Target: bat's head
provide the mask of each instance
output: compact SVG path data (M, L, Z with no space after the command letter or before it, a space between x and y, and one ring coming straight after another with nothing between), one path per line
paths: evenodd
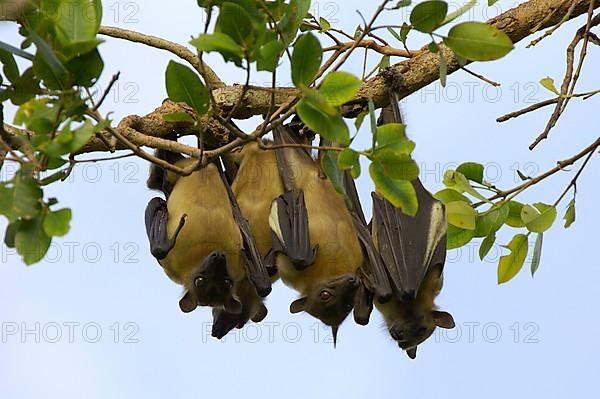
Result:
M393 322L389 330L392 337L398 344L400 348L406 351L408 356L412 359L416 358L417 346L423 342L432 335L436 327L449 329L454 328L455 324L453 317L447 312L435 310L423 312L418 314L408 311L401 317Z
M227 270L226 256L221 252L215 251L207 256L191 275L189 285L187 290L179 303L181 310L186 313L193 311L198 306L223 306L226 311L233 314L239 314L242 309L242 305L233 295L233 282Z
M335 347L338 327L345 319L353 308L355 297L359 284L358 278L352 274L345 274L333 278L322 281L312 287L303 297L292 302L290 306L290 313L296 313L305 311L320 320L327 325L332 327L334 342Z

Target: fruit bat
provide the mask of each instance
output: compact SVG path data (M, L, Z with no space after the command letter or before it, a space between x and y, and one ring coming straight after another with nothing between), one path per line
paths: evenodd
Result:
M253 141L231 151L227 156L226 173L232 169L236 169L236 173L231 173L232 179L231 188L244 218L246 218L260 254L265 260L265 264L273 282L277 278L273 251L271 230L268 222L271 205L274 199L283 194L283 186L279 175L277 160L274 151L261 148L258 142ZM238 314L229 313L222 309L213 309L213 336L220 338L234 328L241 328L250 318L255 322L261 321L267 314L267 307L256 308L257 304L251 303L249 307L244 304L242 312ZM251 291L245 286L242 292Z
M301 148L286 147L275 149L284 189L284 193L273 202L269 218L269 223L273 233L277 257L277 270L284 283L299 292L301 297L290 304L291 314L305 311L331 327L335 346L339 326L345 319L352 309L358 284L357 269L363 264L363 256L351 216L341 195L338 194L330 181L320 177L320 169L310 153ZM274 134L275 144L299 144L299 139L291 128L287 127L276 127Z
M412 360L416 357L417 346L428 338L436 327L453 328L455 324L452 317L449 313L437 310L434 301L441 289L443 282L442 273L446 255L447 225L444 205L428 192L418 178L411 182L415 190L418 202L418 210L415 216L408 216L377 193L372 193L373 207L372 233L374 242L380 253L393 293L391 300L385 303L375 301L375 305L382 314L392 337ZM381 112L380 123L401 123L401 118L397 103L393 98L391 104Z
M270 292L270 281L246 222L243 218L218 165L211 163L187 176L180 176L153 165L147 187L163 191L167 199L153 198L147 206L145 215L146 227L152 253L172 280L184 286L185 292L179 303L182 311L189 312L200 306L210 306L223 309L232 314L243 313L245 302L253 301L262 305L262 298ZM156 155L180 167L184 167L195 161L177 154L159 150ZM260 305L247 308L261 310ZM241 288L248 283L253 289Z

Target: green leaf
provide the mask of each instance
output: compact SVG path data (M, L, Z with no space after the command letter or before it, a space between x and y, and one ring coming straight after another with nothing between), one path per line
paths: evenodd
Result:
M356 179L360 175L361 169L359 159L359 153L355 151L350 148L346 148L340 152L338 156L338 165L341 170L350 169L352 177Z
M10 89L4 93L9 98L14 105L21 105L35 97L35 95L41 92L39 81L35 75L32 66L24 71L24 73L15 81L13 83ZM0 93L1 97L3 93Z
M51 237L54 236L63 236L67 234L70 228L70 222L72 215L70 208L65 208L57 211L52 211L48 212L44 218L43 223L43 227L46 234Z
M201 81L198 75L186 66L170 60L166 70L166 87L169 98L173 101L178 102L184 102L193 108L199 116L206 114L209 108L210 100L208 91Z
M360 129L365 118L368 114L368 112L361 112L361 113L357 115L356 119L354 124L357 131Z
M102 15L102 7L99 0L70 0L66 1L57 1L58 5L56 12L55 28L57 37L63 46L92 41L96 38Z
M343 178L341 173L338 167L338 151L325 151L321 159L321 167L323 171L338 193L339 193L345 196L346 194L343 182Z
M7 43L0 41L0 49L29 60L33 60L34 56L33 55L22 50Z
M397 180L390 177L386 174L383 166L378 161L373 161L369 168L370 175L375 185L377 192L395 206L400 209L406 214L410 216L414 216L418 209L418 202L413 185L409 181L403 180Z
M26 170L20 169L13 180L13 186L10 198L10 209L8 214L5 214L11 222L18 218L31 219L38 215L40 211L40 201L42 198L43 193L36 180L26 171Z
M452 13L448 14L442 23L442 25L448 24L454 20L467 12L477 4L477 0L468 0L470 1L466 4L465 4Z
M225 61L230 61L234 62L236 66L241 66L244 55L243 48L230 37L223 33L216 32L212 34L203 34L189 42L199 51L204 52L217 52L221 54Z
M292 81L296 87L300 87L301 85L308 86L313 80L321 64L322 58L322 49L318 39L310 32L300 36L294 45L294 48L291 59L291 67Z
M21 220L17 220L12 223L8 225L6 229L5 234L4 242L6 246L10 248L14 248L15 246L15 236L22 222Z
M224 2L220 8L219 16L218 16L215 27L215 32L219 33L223 33L232 38L234 41L247 49L251 48L254 42L255 37L253 33L253 29L252 22L249 15L246 10L237 4L230 2Z
M96 82L104 68L104 63L97 49L95 49L87 53L76 57L67 62L66 67L70 72L73 79L73 84L85 87L91 87Z
M178 122L195 123L195 119L191 116L188 114L184 112L175 112L164 115L163 116L163 120L167 122Z
M439 55L440 63L439 71L440 79L440 84L444 87L446 86L447 80L447 64L446 59L443 54L443 52L439 52L438 55Z
M377 156L385 156L381 153L392 153L395 155L410 155L415 147L415 143L407 138L405 134L405 125L398 123L388 123L377 127L376 128L376 137L377 145L374 150L374 154Z
M491 6L500 0L488 0L488 6Z
M503 247L510 249L510 254L501 257L499 262L497 274L498 274L498 284L506 283L510 280L521 270L528 252L528 239L526 235L522 234L517 234L512 239L508 245Z
M311 0L291 0L288 6L285 14L280 24L280 28L286 43L291 43L296 36L297 31L309 11L311 4Z
M383 55L378 65L379 71L380 71L390 66L390 56L388 55Z
M268 42L262 46L259 51L260 56L257 61L257 70L262 71L266 71L273 72L276 68L280 57L285 48L281 42L277 40L273 40Z
M436 54L439 52L439 48L438 44L434 42L430 42L428 45L428 50L432 53Z
M468 179L479 183L483 183L483 177L484 169L483 165L478 163L472 162L467 162L460 164L456 170L464 175Z
M447 250L458 248L463 246L470 242L473 237L474 230L468 230L462 229L448 223L447 238Z
M495 233L491 233L490 235L486 236L482 242L481 243L479 250L479 256L482 261L489 252L493 246L494 243L496 239L496 237Z
M401 27L400 30L400 40L403 42L401 43L406 43L407 37L412 27L404 22Z
M471 200L457 191L452 189L443 189L435 194L434 197L439 200L446 204L450 202L457 201L463 201L471 205Z
M510 52L514 47L510 39L505 33L494 27L485 23L479 22L465 22L456 25L450 29L448 35L443 42L457 54L465 58L475 61L489 61L501 58Z
M453 201L445 204L448 223L462 229L470 230L474 230L476 226L476 213L474 209L467 203L463 201Z
M411 0L401 0L397 2L397 4L391 9L398 9L400 8L409 6L411 4Z
M536 203L532 206L528 205L523 206L521 213L521 217L525 224L528 230L532 232L541 233L549 229L555 221L557 214L556 208L553 206L540 203Z
M45 232L42 225L43 217L38 217L34 219L22 221L15 235L14 243L18 253L22 256L26 265L30 265L39 261L44 257L51 243L51 239Z
M351 73L335 71L328 74L323 80L319 89L320 94L322 95L326 103L332 106L339 106L351 100L361 87L361 81Z
M402 40L399 33L395 31L395 29L391 27L387 27L387 31L395 38L399 41L403 41Z
M540 80L540 83L543 87L557 95L560 95L560 93L556 87L555 86L554 81L551 77L547 77Z
M410 21L413 27L418 30L425 33L431 33L442 24L447 14L448 6L445 1L435 0L431 0L429 1L425 1L416 5L413 9L410 16Z
M569 228L575 220L575 198L573 198L569 203L568 207L563 219L565 220L564 228Z
M415 161L407 155L402 154L395 156L397 155L389 154L392 156L380 157L374 157L374 159L378 160L383 167L386 174L390 177L397 180L404 180L411 181L415 179L419 176L419 168Z
M30 35L38 50L35 57L34 56L33 67L36 75L43 79L47 86L52 89L60 90L64 88L65 82L68 72L65 67L55 54L50 46L38 35L31 30Z
M95 129L94 125L87 119L86 122L76 129L73 133L73 139L68 145L67 149L69 153L73 153L77 151L83 147L91 138L94 133Z
M18 66L12 54L8 51L4 50L0 47L0 62L3 67L3 72L7 79L11 82L16 81L20 76Z
M56 172L45 178L40 181L40 186L45 186L51 184L68 176L68 174L66 170L61 170L57 172Z
M509 213L505 223L509 226L517 228L525 227L525 223L521 217L521 213L524 205L522 203L515 201L511 201L507 204L509 205Z
M321 32L325 32L329 30L331 27L330 23L324 18L320 17L319 20L319 25L321 29Z
M484 237L489 235L500 229L506 220L509 214L509 206L506 204L499 207L496 207L478 216L476 222L475 237Z
M532 260L531 263L531 271L532 277L534 276L539 266L540 262L542 245L543 241L543 233L538 233L537 236L534 247Z
M461 193L465 192L471 195L476 198L489 203L490 201L473 188L469 183L466 177L461 173L453 170L449 170L444 173L443 183L448 187L455 190Z
M316 101L312 101L308 98L302 98L296 106L296 112L303 122L312 130L333 142L346 146L350 144L350 137L348 128L340 114L334 109L333 115L328 112L326 104L320 104Z

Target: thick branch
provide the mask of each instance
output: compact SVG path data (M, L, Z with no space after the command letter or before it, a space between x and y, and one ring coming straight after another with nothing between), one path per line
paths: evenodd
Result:
M501 30L509 36L514 44L531 35L532 28L540 25L540 30L552 26L560 22L573 4L569 1L557 0L530 0L488 21L489 24ZM439 78L439 56L428 51L424 51L415 57L396 64L391 67L396 72L403 76L403 86L399 94L403 98L421 89ZM344 116L354 116L367 108L367 102L370 96L378 108L387 105L388 99L386 82L383 76L380 74L365 83L355 98L343 107ZM456 71L459 67L457 60L452 51L441 43L440 48L447 62L448 74ZM568 18L572 19L587 12L590 4L590 0L573 0L576 4ZM600 2L596 2L595 7L600 7ZM547 16L552 13L551 18Z

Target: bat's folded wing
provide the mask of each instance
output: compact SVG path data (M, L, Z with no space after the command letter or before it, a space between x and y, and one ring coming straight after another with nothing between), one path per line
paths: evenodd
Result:
M393 287L401 297L415 297L424 278L429 270L435 266L443 266L446 253L447 229L444 205L434 198L423 186L419 179L415 179L412 183L416 192L418 203L418 210L415 216L407 215L376 193L372 193L373 203L373 227L381 256Z
M167 202L161 198L155 196L148 204L145 211L145 220L146 230L152 255L158 260L164 259L175 245L177 237L185 222L185 218L183 215L174 236L169 239L167 229L168 217Z
M255 288L257 293L261 297L266 297L272 290L269 274L257 246L248 222L243 216L234 195L222 169L219 164L219 169L223 183L227 191L234 218L239 227L243 241L243 256L247 276L249 280Z

